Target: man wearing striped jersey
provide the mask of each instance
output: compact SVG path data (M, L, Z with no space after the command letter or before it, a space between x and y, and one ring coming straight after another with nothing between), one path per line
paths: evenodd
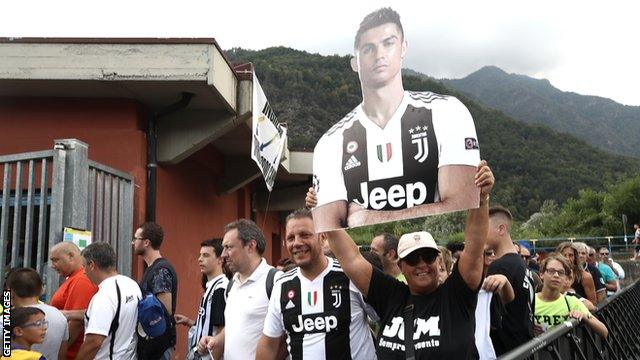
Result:
M285 221L286 233L285 241L287 250L298 267L282 275L276 282L270 302L262 336L258 344L256 360L272 360L277 358L276 351L281 337L286 333L289 354L293 360L308 359L376 359L373 340L368 326L363 297L344 273L337 261L324 255L322 249L322 241L315 231L311 211L302 208L289 215Z
M317 231L323 231L423 216L477 207L480 196L474 182L475 169L480 161L479 148L473 119L464 105L454 97L427 92L405 91L402 82L401 69L407 46L398 13L389 8L383 8L368 15L362 22L356 35L351 65L360 77L363 102L325 133L314 149L314 184L319 203L314 212Z
M224 313L226 302L225 291L228 284L228 280L222 269L223 264L221 255L223 250L221 238L202 241L198 261L201 273L205 277L206 281L204 292L198 311L197 317L195 321L181 314L176 314L176 323L189 326L195 326L195 331L189 339L189 345L190 351L187 357L189 359L196 358L197 347L199 340L205 336L216 336L224 327L225 322Z

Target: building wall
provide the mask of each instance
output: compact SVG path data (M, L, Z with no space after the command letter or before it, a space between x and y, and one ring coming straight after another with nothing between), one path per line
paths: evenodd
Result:
M48 99L0 99L0 154L7 154L52 149L54 139L75 138L89 144L89 158L133 175L135 179L134 214L134 228L143 223L145 219L146 177L146 138L145 129L147 121L144 109L134 101L128 100ZM202 292L200 281L201 277L197 263L200 241L214 237L223 237L223 225L239 218L251 218L251 194L257 181L227 195L217 195L216 181L224 173L224 158L213 146L207 146L178 165L159 165L158 170L156 221L163 226L166 236L160 252L174 265L179 277L179 290L177 312L195 318ZM282 229L278 213L256 214L256 221L263 230L267 241L265 256L270 263L279 260L285 253L281 247ZM186 327L179 327L176 358L183 358L186 345ZM133 257L134 278L140 279L143 269L142 260Z

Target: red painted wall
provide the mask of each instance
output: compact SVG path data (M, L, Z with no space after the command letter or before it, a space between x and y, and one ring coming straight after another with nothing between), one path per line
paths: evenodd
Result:
M132 100L50 99L0 99L0 154L7 154L52 149L54 139L75 138L89 144L89 158L133 175L135 179L134 216L134 228L145 221L146 168L146 141L145 130L147 122L145 109ZM159 166L157 190L157 221L165 230L165 239L160 252L174 265L179 277L178 312L195 318L202 293L197 259L201 240L213 237L222 237L223 226L237 218L251 218L251 196L254 183L227 195L217 195L216 181L224 173L224 158L213 146L207 146L179 164ZM278 213L257 214L256 221L262 229L268 244L265 255L270 264L287 255L281 246L282 230ZM184 358L186 343L186 327L179 327L178 342L174 358ZM142 273L142 261L134 258L134 278L139 279Z

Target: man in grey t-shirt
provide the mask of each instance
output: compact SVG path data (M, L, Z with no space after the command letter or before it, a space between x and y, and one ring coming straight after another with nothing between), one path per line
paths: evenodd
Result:
M7 278L7 287L11 290L12 300L12 304L17 307L24 307L28 306L40 308L45 314L45 326L47 330L44 341L40 344L34 344L32 350L39 352L48 360L59 360L66 359L69 335L67 318L57 309L49 305L39 302L38 299L42 292L42 281L40 275L34 270L30 268L19 268L12 271Z

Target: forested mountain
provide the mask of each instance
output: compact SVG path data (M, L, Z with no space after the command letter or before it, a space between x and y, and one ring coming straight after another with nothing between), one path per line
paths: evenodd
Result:
M494 66L487 66L461 79L453 80L442 80L445 85L459 91L486 106L500 110L516 119L535 124L545 125L557 131L573 135L593 145L613 153L640 158L640 147L638 143L640 136L640 107L623 105L602 97L580 95L572 92L564 92L552 86L548 80L536 79L521 75L509 74Z
M589 188L600 190L606 184L639 171L640 164L639 160L607 153L571 136L555 132L546 127L528 124L514 119L499 111L487 108L431 79L403 75L405 90L429 91L457 96L468 107L474 118L478 134L482 158L488 159L498 181L492 199L492 203L501 203L511 208L517 219L525 219L531 214L539 210L545 200L552 199L560 203L577 194L580 189ZM256 51L232 49L225 53L233 63L252 62L266 94L280 121L289 125L289 148L312 150L316 142L326 130L362 101L357 74L350 69L348 56L324 56L282 47L277 47Z

